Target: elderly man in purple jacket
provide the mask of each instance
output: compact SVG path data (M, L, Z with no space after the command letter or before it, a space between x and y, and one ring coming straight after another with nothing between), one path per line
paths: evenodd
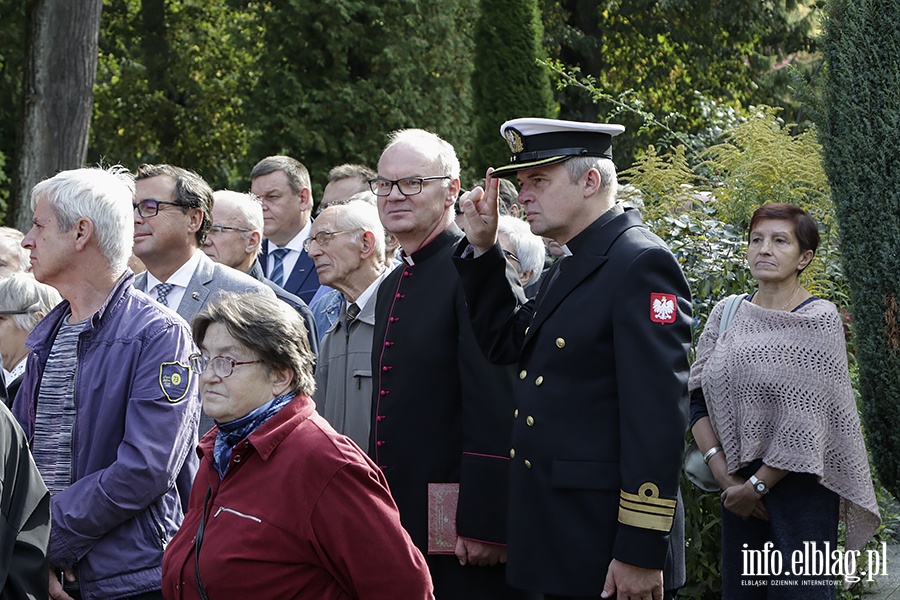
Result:
M134 183L131 175L119 168L68 170L38 184L32 191L33 225L24 240L36 279L57 288L64 299L32 332L27 340L31 350L24 380L14 403L14 412L29 439L37 466L51 492L50 595L54 599L133 598L142 600L160 598L162 550L179 527L197 465L195 452L200 406L188 358L195 348L185 321L132 287L133 274L126 266L132 248ZM160 205L160 213L179 208Z

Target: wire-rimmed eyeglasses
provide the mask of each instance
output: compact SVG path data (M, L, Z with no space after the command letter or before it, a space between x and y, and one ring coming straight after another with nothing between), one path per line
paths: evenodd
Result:
M210 367L216 376L223 379L232 375L235 367L237 366L258 363L262 362L259 359L251 361L235 361L232 357L223 356L207 357L200 354L194 354L189 357L189 362L192 370L200 376Z
M303 243L303 249L308 252L313 241L314 241L321 247L328 245L334 237L340 234L353 233L364 230L360 228L355 228L355 229L331 232L327 231L320 231L314 236L308 237Z
M167 205L183 207L184 205L179 203L167 201L161 201L153 199L147 199L133 205L133 208L137 210L139 214L142 218L147 218L154 217L158 214L160 205Z
M245 233L250 231L250 229L246 228L230 226L218 224L213 224L210 229L210 234L220 234L226 231L232 231L241 233Z
M508 250L504 249L502 249L502 251L503 255L509 260L514 260L517 264L521 264L519 258L512 252Z
M422 192L424 182L434 180L451 179L451 176L432 176L428 177L411 177L394 180L379 177L374 179L369 180L370 190L377 196L389 196L395 184L402 195L409 196L416 195Z

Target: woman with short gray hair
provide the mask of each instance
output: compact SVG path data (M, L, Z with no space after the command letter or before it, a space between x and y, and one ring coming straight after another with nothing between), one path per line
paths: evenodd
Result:
M191 356L191 376L198 376L204 411L218 424L203 437L198 449L201 459L183 524L165 550L162 568L163 596L168 600L202 600L206 598L302 599L433 600L432 583L425 561L404 529L383 473L351 440L337 433L315 410L311 353L303 319L287 303L257 294L225 295L210 304L193 319L193 335L201 353Z
M4 368L3 375L9 398L8 402L10 406L21 383L29 350L25 344L28 335L45 315L62 300L56 289L39 282L29 273L13 273L6 278L0 280L0 354Z

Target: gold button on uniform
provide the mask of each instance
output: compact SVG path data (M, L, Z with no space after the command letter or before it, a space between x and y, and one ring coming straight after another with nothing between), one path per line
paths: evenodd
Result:
M563 338L557 338L555 342L557 347L561 349L565 347L566 343L565 339Z
M514 412L514 418L517 418L518 416L518 411L519 413L518 409L515 409Z
M529 460L525 460L524 463L524 464L527 469L531 469L532 468L532 464Z
M525 379L527 376L527 372L526 370L522 370L521 372L520 370L519 377L521 379Z
M532 416L528 416L526 419L526 424L530 427L534 425L535 421L533 417Z
M514 448L511 448L509 454L510 458L513 459L515 458L516 453Z
M530 325L529 327L526 327L524 334L527 335L530 329Z
M543 376L538 376L535 381L535 384L538 386L542 385L544 379Z

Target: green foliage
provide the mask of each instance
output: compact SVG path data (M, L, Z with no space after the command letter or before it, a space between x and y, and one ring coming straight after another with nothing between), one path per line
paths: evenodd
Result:
M551 117L556 113L547 68L536 61L546 57L541 43L543 31L536 0L481 0L475 35L474 69L472 78L475 137L471 157L467 162L477 170L492 165L499 166L508 162L509 152L507 145L499 135L499 128L505 120L521 117Z
M897 151L897 132L900 128L900 26L896 2L888 0L831 0L828 5L824 48L828 64L824 97L825 117L821 132L826 149L826 164L844 242L842 257L852 295L863 419L880 479L894 496L900 494L900 418L900 327L897 304L900 269L900 192L895 180L900 168L900 155Z
M731 294L749 291L752 286L744 259L746 232L752 212L766 202L786 202L803 206L819 223L821 240L816 258L804 272L803 283L810 291L845 308L849 306L849 295L842 276L838 235L822 160L822 149L815 139L815 130L791 136L790 127L777 118L777 110L762 106L741 119L724 114L730 126L724 140L699 153L693 167L683 145L659 155L653 146L631 168L621 172L621 179L629 184L623 195L628 198L629 188L642 206L646 220L671 247L680 260L694 295L695 313L701 325L717 301Z
M801 98L794 97L795 78L810 79L821 64L815 42L820 12L816 0L780 0L776 2L724 2L713 0L542 0L549 55L595 79L596 85L614 99L638 91L645 109L661 122L669 122L676 131L693 132L704 125L703 105L692 102L697 91L717 102L736 108L762 103L789 107L792 120L798 114ZM614 113L614 104L603 102L595 105L578 87L567 86L558 93L562 119L595 120L598 115ZM626 167L651 143L659 144L659 132L641 131L641 135L631 135L617 145L617 162ZM638 131L644 120L638 113L628 112L618 118L631 132Z
M21 119L21 91L25 57L27 22L26 3L19 0L0 0L0 14L3 18L3 25L0 29L0 225L7 213L16 148L17 137Z
M241 7L195 0L142 2L138 0L105 0L100 42L100 57L95 87L94 116L88 162L120 163L133 169L142 163L168 162L196 170L217 188L237 182L249 148L249 135L243 123L246 117L246 97L260 49L257 39L258 27L253 13Z
M247 172L255 160L269 154L286 153L302 161L309 168L314 180L323 182L330 167L343 162L357 162L374 166L386 141L385 134L398 128L417 127L431 130L451 142L461 156L467 156L471 139L471 75L472 31L477 11L476 0L403 0L385 3L370 3L357 0L337 0L326 3L311 3L298 0L260 2L257 7L262 32L259 40L265 49L258 65L258 75L249 101L253 108L247 122L254 135Z

